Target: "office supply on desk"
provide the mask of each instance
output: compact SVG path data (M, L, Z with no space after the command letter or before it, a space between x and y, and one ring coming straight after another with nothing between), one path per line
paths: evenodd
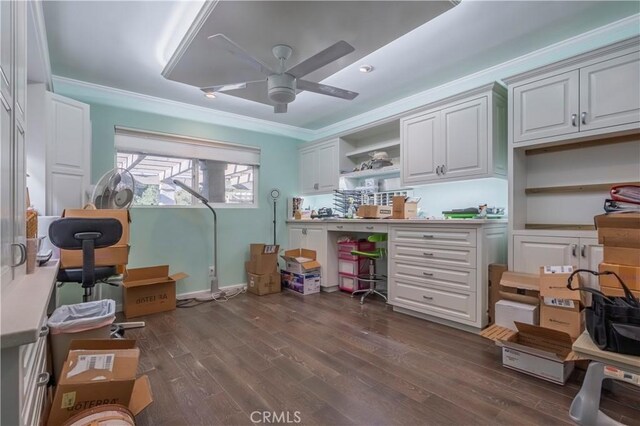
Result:
M628 203L640 204L640 185L626 184L624 185L617 185L612 187L610 191L611 199L617 201Z

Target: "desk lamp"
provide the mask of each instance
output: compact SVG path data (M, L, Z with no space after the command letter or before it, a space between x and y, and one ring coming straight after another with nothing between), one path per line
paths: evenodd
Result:
M210 293L205 296L195 297L196 301L207 301L214 300L220 296L220 292L218 286L218 273L217 250L217 216L215 211L209 204L209 200L179 180L174 179L173 183L189 193L195 197L205 205L213 213L214 223L214 273L211 279L211 286Z

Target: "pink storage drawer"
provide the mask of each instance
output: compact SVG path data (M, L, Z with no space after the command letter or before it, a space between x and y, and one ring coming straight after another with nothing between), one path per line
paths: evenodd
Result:
M375 243L366 241L358 241L356 242L342 242L338 243L338 258L348 260L358 260L359 257L350 253L354 250L365 251L371 251L375 250Z
M368 272L368 259L363 258L356 260L338 259L338 273L347 275L356 276L360 274L364 274Z
M351 293L356 290L368 288L366 283L361 283L363 282L358 283L357 278L354 276L349 275L339 274L339 286L340 290L345 291Z

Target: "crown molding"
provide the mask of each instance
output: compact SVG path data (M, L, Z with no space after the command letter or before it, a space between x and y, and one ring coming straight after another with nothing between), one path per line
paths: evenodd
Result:
M28 19L32 20L35 31L35 42L40 56L44 64L45 81L43 82L47 90L53 91L53 83L47 36L44 17L42 0L28 1L29 15Z
M70 96L83 99L88 102L93 102L122 108L154 113L195 121L252 131L290 137L303 140L309 140L315 138L315 132L310 130L213 109L124 90L82 81L54 75L53 80L57 92Z

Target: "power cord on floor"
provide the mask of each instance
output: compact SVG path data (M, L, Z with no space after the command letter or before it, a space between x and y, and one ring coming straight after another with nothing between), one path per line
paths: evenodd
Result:
M190 308L198 306L202 304L208 303L213 301L221 303L222 302L226 302L240 294L245 293L246 291L245 287L241 287L232 292L221 291L219 295L209 300L204 301L200 301L195 298L186 299L178 300L175 307L182 308Z

